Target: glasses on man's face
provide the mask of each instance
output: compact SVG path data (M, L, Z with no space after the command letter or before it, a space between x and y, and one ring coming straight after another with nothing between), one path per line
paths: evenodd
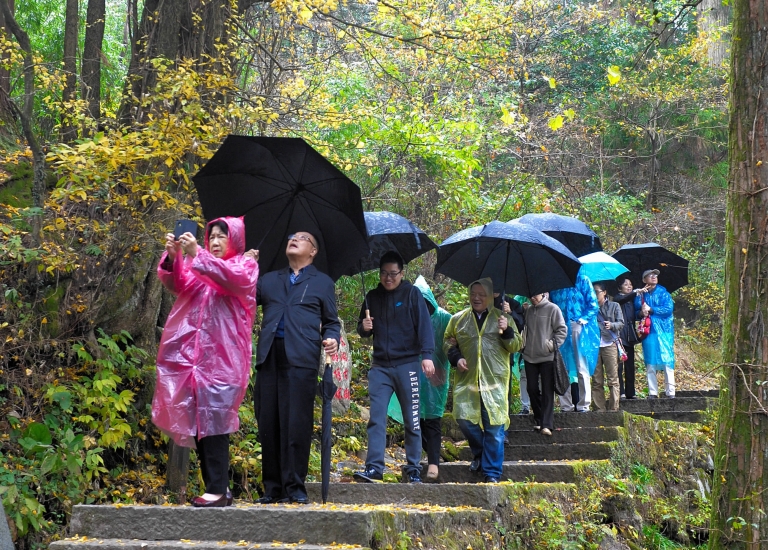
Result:
M382 278L389 279L394 279L403 272L401 271L403 270L387 272L389 271L380 270L380 275Z
M289 241L293 240L304 241L310 243L314 248L315 246L310 237L306 235L294 234L292 234L287 237Z

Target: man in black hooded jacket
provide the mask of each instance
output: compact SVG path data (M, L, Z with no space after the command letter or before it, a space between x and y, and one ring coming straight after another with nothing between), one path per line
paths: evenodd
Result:
M384 458L386 439L387 410L393 391L397 396L403 413L407 466L404 473L410 483L420 483L421 436L419 410L419 367L428 377L434 374L432 355L434 351L434 337L430 315L420 291L409 282L403 279L403 260L396 252L387 252L380 260L380 285L368 293L362 307L358 324L358 333L363 337L373 337L373 361L368 376L370 404L370 418L367 429L368 437L368 450L365 470L354 474L356 481L371 482L383 480Z

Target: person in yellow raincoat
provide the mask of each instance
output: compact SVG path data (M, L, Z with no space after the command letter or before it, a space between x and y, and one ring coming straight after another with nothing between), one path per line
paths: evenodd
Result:
M498 482L501 476L504 457L504 434L509 424L508 391L510 372L510 355L521 348L522 340L511 317L493 306L493 283L488 277L472 283L469 288L471 306L452 317L446 329L443 345L450 362L456 369L453 399L453 414L468 442L474 457L469 470L484 474L484 482L493 483Z

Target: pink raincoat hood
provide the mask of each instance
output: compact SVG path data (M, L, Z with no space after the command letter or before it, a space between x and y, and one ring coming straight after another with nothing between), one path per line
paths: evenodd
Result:
M219 218L228 226L228 249L224 258L216 258L207 251L210 222L205 228L205 249L199 248L196 258L185 257L182 253L177 254L170 270L166 264L167 254L163 254L158 267L158 275L161 281L177 298L165 324L157 359L157 382L152 407L152 421L180 446L195 447L194 438L235 432L239 427L238 409L244 397L250 375L252 352L252 330L256 309L256 287L258 276L258 265L253 259L243 256L245 248L245 228L242 218Z

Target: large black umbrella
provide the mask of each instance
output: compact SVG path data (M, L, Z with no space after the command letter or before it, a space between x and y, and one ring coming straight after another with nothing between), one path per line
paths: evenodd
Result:
M318 392L321 396L322 400L321 429L321 498L324 505L327 501L329 487L331 456L331 448L332 450L331 438L332 401L337 391L337 387L333 380L333 367L326 363L322 378L318 383Z
M288 235L298 231L308 231L319 239L319 250L314 260L314 266L336 280L361 257L368 253L367 237L360 188L302 139L229 135L215 154L193 178L205 218L209 220L223 216L245 216L246 246L260 250L259 264L263 273L288 265L285 253Z
M396 251L403 259L404 263L408 263L417 257L432 249L438 248L436 244L428 237L426 233L406 218L395 213L384 211L377 212L365 212L364 216L368 238L369 252L350 267L346 274L351 275L379 268L380 259L387 251Z
M562 243L577 257L603 250L600 240L596 233L583 222L576 218L550 213L537 213L533 214L527 214L517 219L521 223L530 225L552 237Z
M561 243L530 226L515 222L504 223L493 221L482 226L473 227L459 232L446 239L438 248L437 264L435 270L465 285L484 277L490 277L493 281L495 290L529 297L546 291L573 286L581 264L575 256Z
M672 292L688 284L688 260L655 243L624 245L611 256L630 270L630 277L635 286L642 286L642 272L653 268L659 270L658 284Z

